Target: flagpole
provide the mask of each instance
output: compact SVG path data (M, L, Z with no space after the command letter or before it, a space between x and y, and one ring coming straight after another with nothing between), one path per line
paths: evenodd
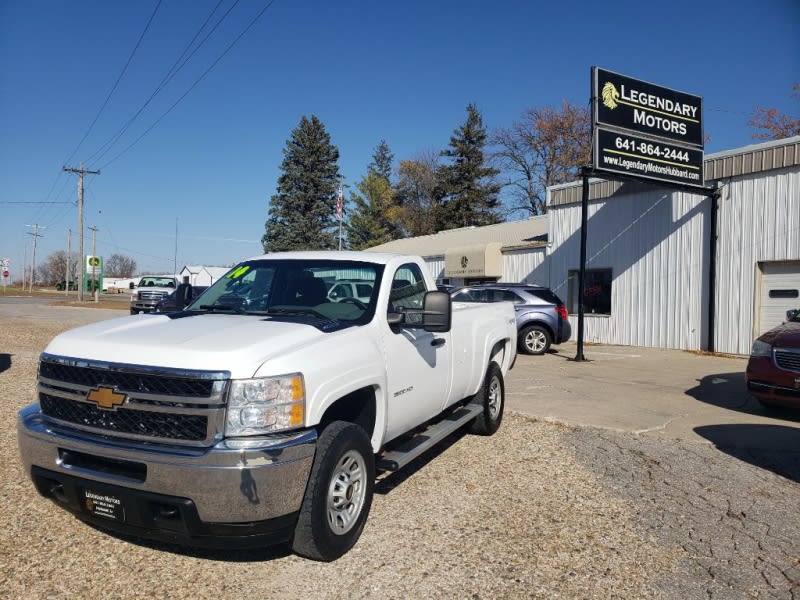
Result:
M337 215L339 222L339 241L338 248L340 252L342 249L342 226L343 204L343 189L340 183L340 186L337 201Z

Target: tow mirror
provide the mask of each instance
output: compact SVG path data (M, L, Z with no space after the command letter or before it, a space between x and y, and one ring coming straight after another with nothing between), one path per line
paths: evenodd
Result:
M787 322L791 321L797 316L799 311L796 309L791 309L786 312L786 318Z
M452 304L448 293L437 291L428 291L424 296L422 309L403 308L387 314L387 323L394 328L420 328L430 332L449 332L451 327Z
M425 294L423 308L423 330L430 332L448 332L451 327L451 320L452 312L450 295L445 292L437 291L430 291Z

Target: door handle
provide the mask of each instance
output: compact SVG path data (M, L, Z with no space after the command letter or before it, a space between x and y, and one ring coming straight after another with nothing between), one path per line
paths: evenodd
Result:
M443 346L446 342L445 338L434 338L431 342L431 346L436 347Z

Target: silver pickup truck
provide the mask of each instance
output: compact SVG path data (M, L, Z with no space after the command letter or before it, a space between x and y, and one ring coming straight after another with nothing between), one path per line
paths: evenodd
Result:
M177 281L175 277L167 276L145 276L140 279L138 284L132 293L130 304L130 313L133 314L154 312L156 304L171 293L177 288Z

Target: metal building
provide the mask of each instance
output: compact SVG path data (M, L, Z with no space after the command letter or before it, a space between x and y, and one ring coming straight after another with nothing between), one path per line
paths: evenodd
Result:
M748 354L754 338L781 322L787 309L800 307L800 136L708 155L705 160L706 186L720 188L716 217L716 238L712 247L711 198L647 183L591 180L587 226L587 279L584 287L585 341L629 345ZM383 244L373 250L421 254L438 282L457 284L475 281L534 282L550 286L569 305L573 327L577 321L581 207L581 183L575 182L548 189L548 215L485 227L457 229Z
M603 296L596 313L588 312L585 324L585 340L627 345L714 351L735 354L748 354L754 337L782 322L786 309L800 306L800 137L750 146L705 157L706 186L719 186L716 249L711 250L711 199L650 184L591 181L587 233L587 282L584 301L591 305L593 295ZM581 184L575 183L549 189L550 241L552 245L547 258L552 275L550 285L577 313L577 273L579 258ZM711 281L711 258L715 251L715 278ZM714 290L713 304L709 305L709 290ZM714 334L709 344L709 330Z
M548 220L546 216L538 216L527 219L480 227L468 227L442 231L435 234L395 240L369 249L375 251L421 255L424 259L431 274L438 283L457 285L482 281L529 282L546 283L535 280L532 275L545 259L545 249L548 232Z

